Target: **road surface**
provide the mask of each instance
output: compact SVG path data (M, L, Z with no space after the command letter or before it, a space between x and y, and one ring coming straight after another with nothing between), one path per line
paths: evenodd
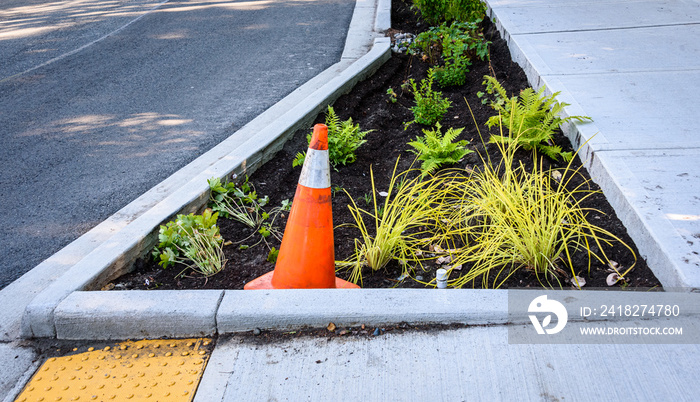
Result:
M355 1L349 0L272 0L250 1L212 0L187 1L183 0L71 0L51 2L36 0L4 0L0 6L0 258L0 289L8 284L222 140L290 92L340 59Z

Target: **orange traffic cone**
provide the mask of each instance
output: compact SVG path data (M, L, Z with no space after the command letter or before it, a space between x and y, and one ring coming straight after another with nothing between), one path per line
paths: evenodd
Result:
M319 288L359 288L359 286L335 277L335 263L330 183L330 169L328 153L328 128L322 124L316 124L314 128L312 139L303 166L274 271L268 273L244 285L245 290L262 289Z

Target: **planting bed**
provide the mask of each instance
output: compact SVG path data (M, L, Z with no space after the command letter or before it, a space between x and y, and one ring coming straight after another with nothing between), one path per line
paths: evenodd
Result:
M388 185L396 160L400 156L399 171L408 169L415 157L407 143L422 134L423 125L415 123L404 130L404 123L414 119L409 107L414 105L412 96L402 91L401 85L412 77L417 81L425 77L430 66L418 57L394 53L390 60L373 75L336 101L333 106L341 121L351 117L364 130L375 130L366 137L367 142L358 149L356 162L331 172L333 192L333 213L335 225L353 222L347 207L349 201L342 188L349 193L360 208L370 209L363 197L371 195L370 166L373 170L377 191L388 191ZM491 23L486 20L483 33L490 42L490 62L473 61L466 84L460 87L439 88L453 103L442 121L443 133L448 127L465 128L460 137L470 142L468 148L477 151L466 156L456 167L477 167L481 162L479 155L497 160L501 157L495 144L488 144L489 129L483 124L495 111L482 103L475 93L484 90L481 79L485 75L495 75L510 94L516 94L528 85L524 74L518 65L512 62L507 46ZM135 271L114 281L114 289L242 289L244 284L273 269L275 264L267 262L269 249L262 243L244 250L239 249L239 242L254 233L242 224L220 217L219 224L223 238L233 243L224 247L227 264L223 271L207 279L191 272L176 278L183 268L174 266L164 271L151 259L137 262ZM308 129L298 132L273 159L249 177L259 196L269 196L271 205L279 205L282 200L293 198L301 168L292 168L292 161L297 153L306 149ZM602 194L596 194L586 200L583 206L601 211L588 213L588 219L596 225L613 233L637 251L631 239ZM363 274L363 287L425 287L411 277L400 280L401 266L393 260L386 268L373 273L367 269ZM392 6L392 28L389 35L401 32L419 33L429 27L420 22L404 2L394 0ZM589 273L586 252L578 252L573 257L576 274L586 280L586 288L607 286L605 282L609 272L606 266L594 260ZM354 239L361 235L357 229L341 226L334 231L336 260L348 259L354 253ZM644 288L661 286L643 259L637 257L635 268L628 275L627 288ZM508 279L503 287L541 287L535 274L522 268ZM635 257L623 246L618 244L605 250L608 257L618 263L623 271L635 263ZM425 272L417 271L416 275L427 281L433 280L438 265L427 263ZM520 150L515 155L528 166L532 164L532 152ZM559 132L553 141L566 150L572 150L568 140ZM565 168L566 164L545 159L545 167ZM387 93L390 87L398 94L398 102L390 103ZM255 235L243 243L253 245L260 237ZM273 239L268 246L279 248L279 242ZM283 229L285 220L279 218L276 225ZM324 115L320 114L316 122L324 123ZM481 279L470 286L482 287ZM339 272L338 276L347 278L347 273ZM580 161L575 160L573 167L580 166ZM454 270L451 280L460 272ZM466 102L473 110L473 118ZM581 183L583 177L571 185ZM587 173L582 169L582 176L587 177Z

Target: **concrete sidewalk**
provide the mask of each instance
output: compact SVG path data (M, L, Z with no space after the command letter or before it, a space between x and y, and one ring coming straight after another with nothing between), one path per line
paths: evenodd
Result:
M506 325L428 332L389 333L375 337L321 338L305 338L269 344L258 344L253 340L234 337L220 341L211 358L195 398L196 402L237 401L315 401L338 399L377 401L485 401L494 400L515 401L689 401L696 400L700 390L697 380L700 345L535 345L509 345Z

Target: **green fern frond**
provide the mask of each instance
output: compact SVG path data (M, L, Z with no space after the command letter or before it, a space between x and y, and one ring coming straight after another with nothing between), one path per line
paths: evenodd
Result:
M473 151L464 148L469 142L465 140L454 142L464 129L462 128L457 129L451 128L443 135L441 131L442 126L437 122L433 130L423 129L424 136L420 136L407 144L415 148L410 151L418 155L417 159L422 161L421 168L422 174L426 175L444 165L451 165L456 163L467 154Z
M536 93L531 87L521 91L519 95L508 98L505 88L493 77L485 75L483 83L486 87L486 91L491 97L489 101L492 108L498 112L499 116L493 116L487 120L486 125L490 128L497 125L507 128L509 136L520 146L528 150L534 148L556 161L559 156L566 157L558 146L552 145L552 138L556 129L560 128L561 124L574 120L580 122L591 121L590 117L584 116L571 116L563 118L558 116L568 104L558 102L556 98L559 92L546 96L544 85ZM506 142L502 136L492 135L490 142Z

